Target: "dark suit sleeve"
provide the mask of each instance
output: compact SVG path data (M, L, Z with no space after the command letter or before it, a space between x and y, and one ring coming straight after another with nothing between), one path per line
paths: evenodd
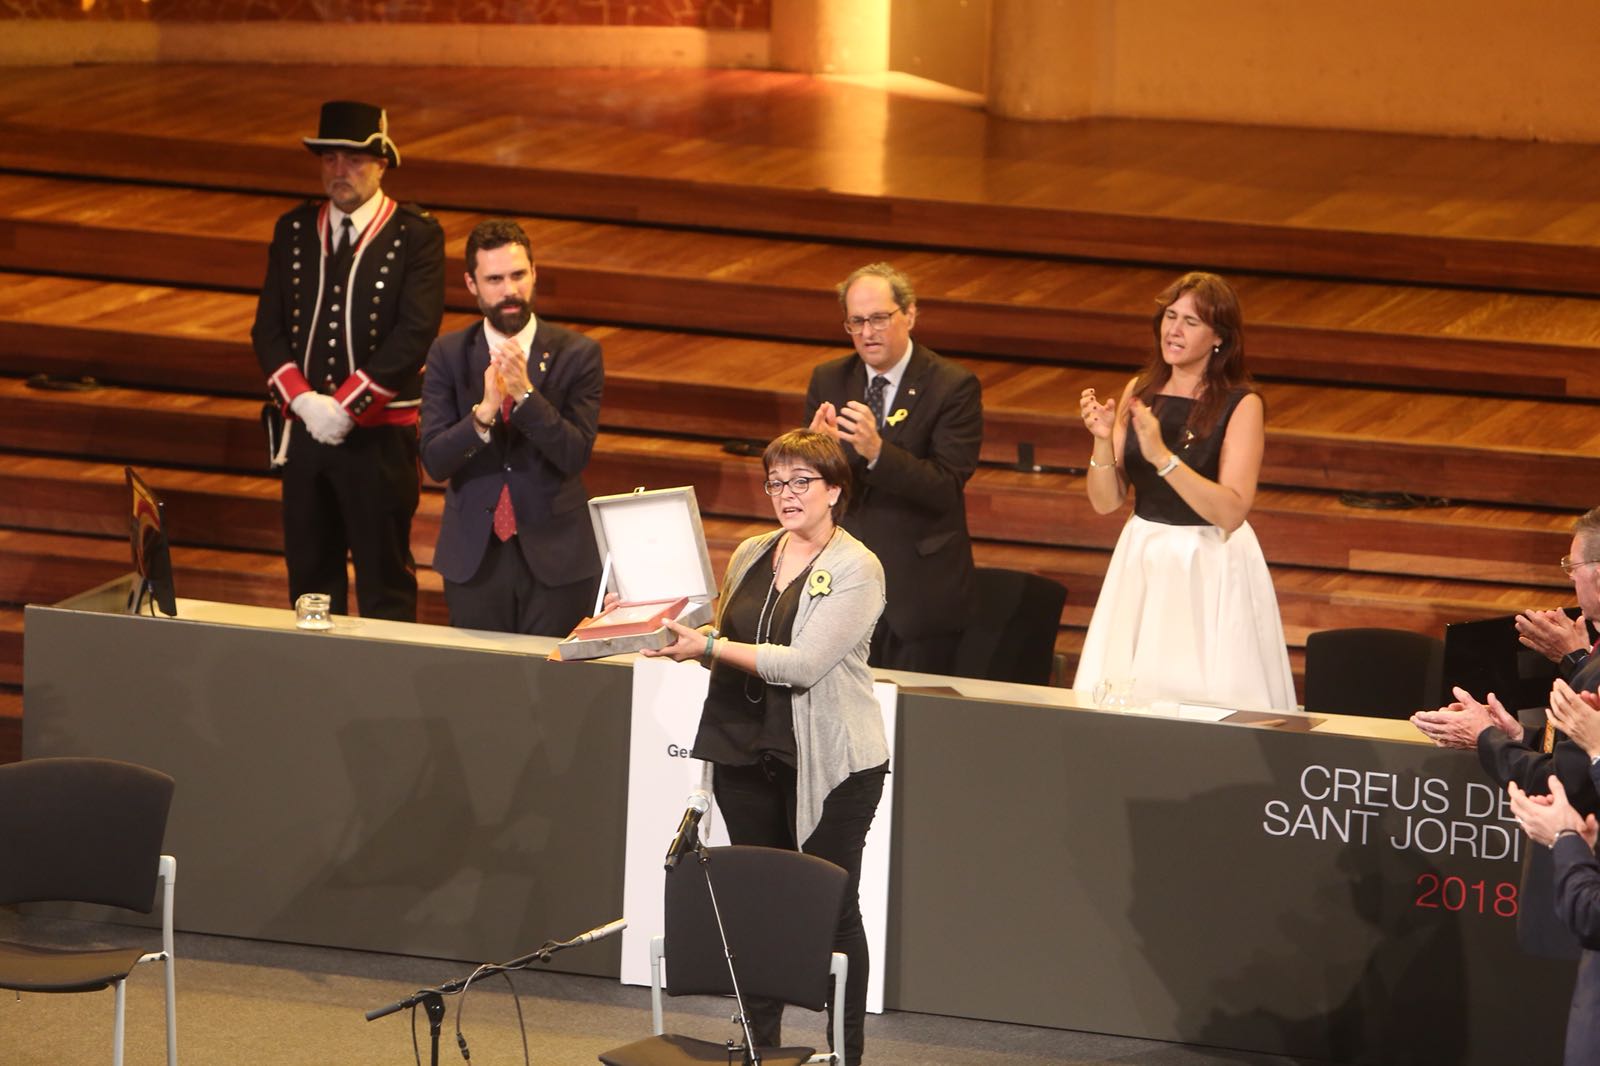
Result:
M311 388L298 364L287 323L289 317L284 310L284 264L289 254L285 249L285 242L289 240L285 217L278 220L267 256L267 268L251 333L252 345L272 397L286 410L290 401Z
M251 334L254 350L264 376L270 376L285 363L293 363L295 359L289 341L282 305L282 279L278 264L279 256L281 219L267 253L266 273Z
M431 215L413 208L400 208L407 213L405 223L409 246L406 250L406 266L401 278L402 291L397 303L398 318L363 368L377 384L392 392L399 390L417 373L438 333L444 309L444 237L442 227Z
M597 432L604 377L602 352L598 343L580 334L573 334L571 343L554 356L562 365L552 367L551 377L559 375L564 379L558 406L550 402L538 388L512 412L511 422L564 477L572 477L581 473L589 462Z
M1580 692L1600 690L1600 657L1591 652L1578 665L1570 667L1564 661L1562 675L1574 691Z
M1559 740L1550 754L1513 742L1497 729L1490 727L1481 732L1478 739L1478 754L1483 767L1502 789L1513 780L1529 795L1549 794L1548 778L1553 774L1560 779L1572 806L1581 814L1600 813L1600 796L1592 777L1592 768L1587 753L1571 740Z
M813 371L809 381L802 412L801 426L809 426L818 408L824 400L822 393L822 387L819 377L821 373L821 367L816 367Z
M888 492L902 497L918 507L936 513L960 507L964 486L977 468L982 441L983 421L980 383L973 374L962 372L940 405L929 439L928 455L923 459L886 440L873 467L857 469L864 482L878 492Z
M1556 912L1565 926L1575 935L1590 943L1600 938L1600 864L1581 836L1568 834L1556 841L1553 848Z
M467 396L471 383L464 389L461 362L466 359L466 344L456 344L454 338L439 338L431 345L423 378L420 417L421 458L425 471L436 481L447 481L487 444L478 434L471 418L471 408L482 399L480 382L475 394Z
M1547 779L1551 771L1551 757L1520 742L1513 741L1498 729L1488 726L1478 735L1476 747L1480 763L1487 774L1502 788L1514 780L1526 793L1543 794L1548 792Z
M1567 834L1555 841L1553 848L1556 910L1564 924L1592 950L1600 939L1600 866L1594 853L1580 835ZM1590 767L1591 784L1600 790L1600 777L1595 766Z

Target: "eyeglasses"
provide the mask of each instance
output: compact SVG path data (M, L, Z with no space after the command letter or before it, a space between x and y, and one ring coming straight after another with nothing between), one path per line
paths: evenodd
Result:
M892 320L894 315L900 312L900 307L892 311L875 313L868 316L851 316L846 319L843 324L845 331L852 336L861 334L869 324L875 332L880 332L886 329Z
M810 476L796 476L787 480L769 479L763 483L763 488L766 494L771 497L779 496L786 487L790 488L796 496L803 495L808 491L810 484L823 479Z
M1568 556L1563 556L1560 561L1560 567L1569 577L1580 567L1600 562L1600 560L1574 560Z

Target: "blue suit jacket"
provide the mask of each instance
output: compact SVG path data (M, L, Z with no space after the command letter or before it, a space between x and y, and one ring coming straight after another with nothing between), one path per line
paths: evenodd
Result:
M597 575L600 567L581 474L590 459L596 434L603 381L601 346L590 338L539 319L527 368L535 393L513 411L509 422L497 422L487 443L478 436L470 411L481 400L489 353L482 321L437 338L428 354L422 388L421 455L424 467L434 480L449 482L433 566L447 581L468 582L478 569L492 534L493 514L502 486L509 486L517 523L517 540L532 574L545 585L567 584Z

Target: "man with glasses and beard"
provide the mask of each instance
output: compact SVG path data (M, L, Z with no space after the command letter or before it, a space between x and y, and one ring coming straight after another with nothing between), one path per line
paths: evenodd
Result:
M853 470L850 508L840 524L879 557L887 578L887 603L871 641L870 666L949 674L974 598L974 566L965 510L964 486L978 466L983 430L981 385L968 369L911 340L918 309L910 281L887 262L859 267L837 287L846 328L856 352L815 367L808 390L805 410L813 416L809 428L839 440Z
M318 157L326 200L311 200L282 215L275 227L251 339L269 389L272 465L282 468L283 529L291 603L304 593L328 593L333 613L348 614L347 555L354 561L361 616L414 622L417 588L409 531L419 497L416 432L422 362L443 318L444 238L440 224L422 208L393 200L379 188L386 171L400 165L400 152L388 135L386 113L372 104L337 100L322 105L318 134L302 141Z
M582 480L596 437L603 380L602 353L595 340L536 318L532 310L536 275L529 237L515 221L487 220L476 226L467 240L465 282L485 317L467 328L438 337L428 355L422 390L421 449L423 466L434 479L449 482L433 567L443 577L452 625L466 628L564 637L591 610L601 570Z

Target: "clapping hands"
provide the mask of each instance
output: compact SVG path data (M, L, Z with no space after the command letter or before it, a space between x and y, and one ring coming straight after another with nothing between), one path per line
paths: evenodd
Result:
M1485 702L1480 702L1464 689L1455 686L1452 691L1456 698L1454 702L1432 711L1419 711L1411 716L1410 722L1439 747L1462 749L1474 749L1479 734L1487 727L1498 728L1514 741L1523 738L1523 727L1504 707L1494 693L1489 693Z
M1592 692L1576 692L1561 678L1554 682L1550 698L1549 717L1558 729L1587 752L1592 758L1600 753L1600 697Z
M1116 413L1116 399L1112 398L1102 403L1097 400L1096 391L1092 388L1085 388L1080 396L1080 415L1090 433L1096 438L1109 440L1115 423Z

